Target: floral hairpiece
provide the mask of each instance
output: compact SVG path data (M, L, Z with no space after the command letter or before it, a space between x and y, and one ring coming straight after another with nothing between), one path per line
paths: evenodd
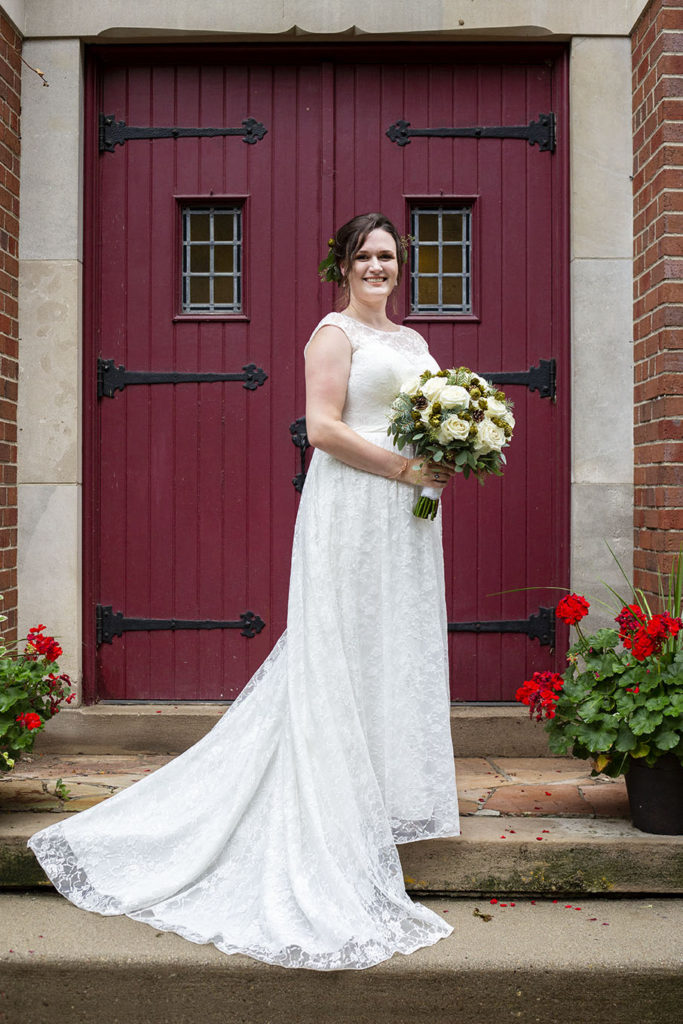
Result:
M340 284L342 280L342 277L340 269L336 261L334 252L335 240L332 236L328 241L329 250L327 255L320 263L318 269L321 281Z
M327 256L319 263L318 271L322 282L326 282L340 284L342 281L342 274L336 260L334 251L335 243L334 237L331 237L328 241L329 250ZM408 257L408 249L410 244L414 241L414 237L410 235L400 236L400 246L399 255L402 262L406 264Z

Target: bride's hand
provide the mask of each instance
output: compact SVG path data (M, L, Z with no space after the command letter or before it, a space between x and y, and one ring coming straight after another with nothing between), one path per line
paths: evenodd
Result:
M447 485L455 473L455 469L448 463L437 463L429 462L416 458L406 459L406 464L398 478L402 482L421 487L427 486L442 489Z

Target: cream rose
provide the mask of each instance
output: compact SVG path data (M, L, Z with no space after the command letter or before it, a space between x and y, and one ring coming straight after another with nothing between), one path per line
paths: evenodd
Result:
M507 412L507 408L504 402L500 402L497 398L492 397L487 399L487 411L491 416L502 417L506 417Z
M441 391L439 398L440 403L444 409L453 409L464 410L470 405L470 396L466 389L457 385L446 385Z
M437 435L437 439L441 444L446 444L454 440L464 441L468 438L470 427L470 423L457 416L450 416L443 420Z
M504 431L489 419L485 418L478 424L477 431L477 437L474 446L474 451L483 454L491 450L500 451L505 443L506 440Z
M424 408L419 410L420 416L421 421L425 426L430 427L429 419L433 414L433 405L430 401Z
M414 376L401 385L400 391L414 397L421 388L421 381L419 376Z
M432 377L423 384L420 389L425 397L431 402L439 399L442 392L447 385L446 382L447 378L441 377Z

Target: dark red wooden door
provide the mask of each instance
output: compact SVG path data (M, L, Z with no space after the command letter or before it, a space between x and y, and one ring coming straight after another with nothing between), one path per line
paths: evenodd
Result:
M408 280L397 313L423 333L442 365L469 364L482 372L523 371L542 360L557 360L559 388L557 404L520 384L508 387L516 402L517 431L506 476L483 487L460 480L444 505L453 700L506 700L528 671L553 665L551 649L519 632L478 632L464 622L521 622L554 598L536 590L491 597L501 590L566 582L568 530L566 239L563 127L566 123L564 58L559 50L479 52L437 49L406 55L388 48L380 61L309 48L301 53L162 50L142 56L101 50L91 66L91 109L136 127L238 128L248 116L263 124L268 134L251 145L238 136L136 139L92 155L90 253L87 283L92 340L88 373L97 356L129 371L234 374L253 363L268 379L251 390L238 381L132 384L99 398L93 412L87 487L86 635L93 651L88 680L91 698L116 700L201 700L234 698L267 654L285 625L290 546L298 495L291 482L300 467L288 426L304 412L302 348L314 324L334 304L332 289L317 282L316 269L332 227L360 211L380 208L408 231L411 206L467 204L472 224L472 311L466 314L410 314ZM238 208L242 220L240 312L183 312L183 210ZM519 139L416 137L401 147L385 133L399 119L416 127L526 124L552 109L560 124L560 144L553 154ZM265 624L260 633L227 626L249 610ZM94 635L95 606L100 608L100 643Z

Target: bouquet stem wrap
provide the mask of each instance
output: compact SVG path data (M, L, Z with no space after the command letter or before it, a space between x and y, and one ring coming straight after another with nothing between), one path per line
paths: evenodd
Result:
M423 487L419 498L412 512L416 517L424 519L434 519L439 506L439 502L441 491L430 487Z

